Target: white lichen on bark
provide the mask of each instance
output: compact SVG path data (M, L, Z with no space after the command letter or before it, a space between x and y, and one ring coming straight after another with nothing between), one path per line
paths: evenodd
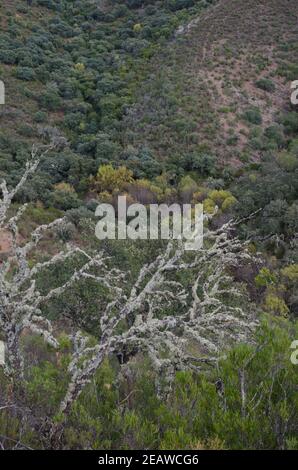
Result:
M128 296L123 294L122 289L118 288L113 301L107 307L101 318L101 336L97 345L89 348L87 338L78 333L73 337L74 355L69 367L71 377L67 393L61 405L61 411L66 414L85 386L91 379L97 369L108 355L126 353L133 351L147 353L156 372L169 382L173 379L175 371L187 369L200 370L202 364L216 361L221 350L228 343L246 341L257 324L251 312L245 312L238 306L234 306L230 299L244 295L236 287L232 279L227 273L228 268L250 260L251 256L239 240L228 235L234 227L233 222L229 222L218 230L205 232L205 246L196 253L193 259L189 260L189 254L185 253L182 244L169 243L166 250L150 264L142 268ZM193 273L192 288L187 291L180 283L173 279L173 274L178 272ZM179 314L162 316L162 309L180 304ZM197 353L189 353L189 344L195 345ZM120 322L125 331L117 333Z
M0 204L0 229L10 230L12 237L12 248L10 256L0 267L0 328L6 345L7 361L7 371L22 380L24 374L24 366L20 344L21 335L25 329L42 336L47 343L55 348L59 347L50 321L42 316L42 306L60 296L81 279L95 281L109 290L113 298L107 305L100 317L100 329L96 346L90 345L89 337L78 330L71 335L73 350L69 366L69 384L64 398L61 403L60 411L66 414L107 356L115 354L120 358L138 352L148 355L157 374L170 383L174 376L175 371L188 369L199 370L205 364L217 361L221 349L231 342L246 341L256 324L253 314L240 308L241 300L235 303L234 299L243 295L228 272L229 268L236 267L243 262L251 262L251 256L243 243L232 235L235 225L232 220L216 230L205 229L204 246L194 253L185 252L181 242L170 241L165 250L149 264L142 267L132 287L128 290L125 283L126 273L109 267L108 258L103 251L92 255L79 248L68 244L64 250L54 256L48 261L37 263L32 267L28 262L28 256L47 232L65 224L64 217L46 225L42 225L33 231L29 240L21 246L18 235L18 222L26 207L22 206L12 218L7 215L14 197L40 163L35 148L18 185L10 191L4 181L1 185L2 197ZM77 255L85 257L85 262L81 268L75 271L63 285L49 290L47 294L41 294L36 285L36 277L40 272ZM188 279L186 283L179 282L179 276Z

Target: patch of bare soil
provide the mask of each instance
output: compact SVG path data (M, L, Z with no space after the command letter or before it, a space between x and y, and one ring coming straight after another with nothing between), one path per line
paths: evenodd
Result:
M10 232L9 232L5 230L1 230L0 233L0 254L6 254L10 252L11 248L12 240Z

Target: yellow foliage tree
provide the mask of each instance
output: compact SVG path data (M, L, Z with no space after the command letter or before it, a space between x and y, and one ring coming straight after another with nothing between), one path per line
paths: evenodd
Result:
M94 180L95 185L96 189L100 192L104 192L106 191L110 193L119 192L124 190L126 186L134 181L132 171L128 169L124 166L114 169L112 165L103 165L99 167L97 174Z
M287 266L281 270L281 272L282 276L286 278L288 280L293 282L298 281L298 264L292 264L294 265Z
M139 33L142 29L142 25L139 23L138 23L133 26L133 30L135 33Z
M269 293L266 297L264 306L266 311L269 313L279 315L286 317L289 313L289 309L286 304L284 300L276 295L272 294L274 293Z
M233 196L228 196L223 202L221 207L222 211L226 211L228 210L237 203L237 199Z
M208 198L203 201L203 206L204 212L209 213L207 214L212 214L214 213L216 204L215 203L212 199Z
M67 193L75 193L73 186L68 183L64 182L57 183L54 187L55 190Z

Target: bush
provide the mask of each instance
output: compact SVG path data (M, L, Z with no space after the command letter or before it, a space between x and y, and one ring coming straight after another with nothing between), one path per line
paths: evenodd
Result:
M96 137L96 154L95 152L96 163L99 165L105 164L112 161L117 159L121 151L121 148L118 143L112 141L108 135L102 133L98 133Z
M289 313L289 309L283 299L272 293L270 293L266 296L264 306L266 312L276 315L280 315L286 317Z
M94 216L94 212L85 207L82 206L76 209L71 209L67 211L66 216L69 221L77 227L79 226L81 221L84 219L92 219Z
M208 197L214 201L217 205L221 206L224 201L228 198L233 197L232 195L229 191L223 190L213 190L209 193Z
M68 242L73 239L76 233L75 227L73 223L69 222L67 223L62 224L64 225L59 225L56 230L57 237L62 241L64 242Z
M17 59L17 55L15 51L11 50L3 50L1 47L0 49L0 62L1 62L8 65L13 65L15 64Z
M57 87L53 87L49 86L44 93L40 95L39 100L41 106L51 111L57 111L61 106L61 99L56 88Z
M47 118L47 114L46 113L42 111L39 111L35 113L34 117L34 121L37 123L43 123L45 122Z
M191 153L184 155L181 159L181 156L179 155L172 157L173 163L181 168L182 167L186 171L194 171L198 172L202 176L213 176L215 172L216 161L216 157L212 155L205 153Z
M298 202L294 202L286 211L284 220L285 222L287 234L290 236L294 236L298 231Z
M259 125L262 123L262 116L260 111L259 108L255 107L253 107L246 110L243 117L244 117L245 120L252 124Z
M237 199L233 196L229 196L223 201L222 206L221 208L224 212L229 210L237 203Z
M265 129L264 136L271 141L276 142L277 146L280 148L284 144L285 140L283 132L282 127L277 125L272 125Z
M276 283L277 281L277 279L274 273L273 273L267 268L265 267L261 269L258 274L255 278L255 283L257 287L268 287L268 286Z
M31 81L35 79L35 73L33 69L28 67L17 67L17 68L15 72L16 77L19 79L27 81Z
M281 117L281 122L284 126L287 133L290 134L294 134L298 132L298 113L296 112L291 112L286 114Z
M215 203L212 199L208 198L204 200L203 203L204 212L209 213L207 214L212 214L214 213L216 204Z
M293 282L297 282L298 280L298 264L292 264L294 265L287 266L281 270L281 272L282 276L286 278L289 281Z
M192 199L194 193L197 191L198 187L197 183L188 175L182 178L179 184L178 189L180 197L183 203L190 203Z
M290 153L289 153L285 151L278 154L277 157L278 164L279 164L281 168L288 172L291 172L295 170L298 166L298 158Z
M150 204L157 203L162 197L163 192L160 188L149 181L145 179L141 179L128 186L128 190L129 194L135 200L142 204Z
M133 182L133 174L130 170L123 166L119 167L118 169L114 169L112 165L103 165L99 167L96 177L94 179L94 184L96 189L100 192L107 191L112 193L122 191L126 185Z
M262 78L256 82L256 86L261 89L265 91L272 92L274 92L276 87L275 86L274 82L272 80L264 78Z
M60 185L56 185L56 189L54 191L51 195L50 199L49 204L61 210L69 210L74 208L78 208L80 206L80 202L77 195L74 190L70 191L67 186L67 183L63 183Z
M263 215L265 223L264 224L263 229L266 233L270 233L279 234L283 232L284 226L284 216L288 208L288 203L284 200L276 199L267 204L264 209Z

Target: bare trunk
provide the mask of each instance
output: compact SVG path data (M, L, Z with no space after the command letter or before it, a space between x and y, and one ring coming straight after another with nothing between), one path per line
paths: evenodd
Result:
M245 380L245 372L243 369L239 371L240 388L241 396L241 414L242 418L245 418L246 414L246 399Z
M70 413L72 405L77 399L83 390L85 386L90 382L95 372L101 365L105 357L105 351L102 351L102 353L92 361L87 369L82 371L80 370L76 371L70 383L66 394L60 406L60 411L64 414L65 418Z
M12 325L6 334L6 362L9 373L14 379L18 381L23 380L24 376L24 363L22 354L20 346L20 340L19 333L17 327Z

